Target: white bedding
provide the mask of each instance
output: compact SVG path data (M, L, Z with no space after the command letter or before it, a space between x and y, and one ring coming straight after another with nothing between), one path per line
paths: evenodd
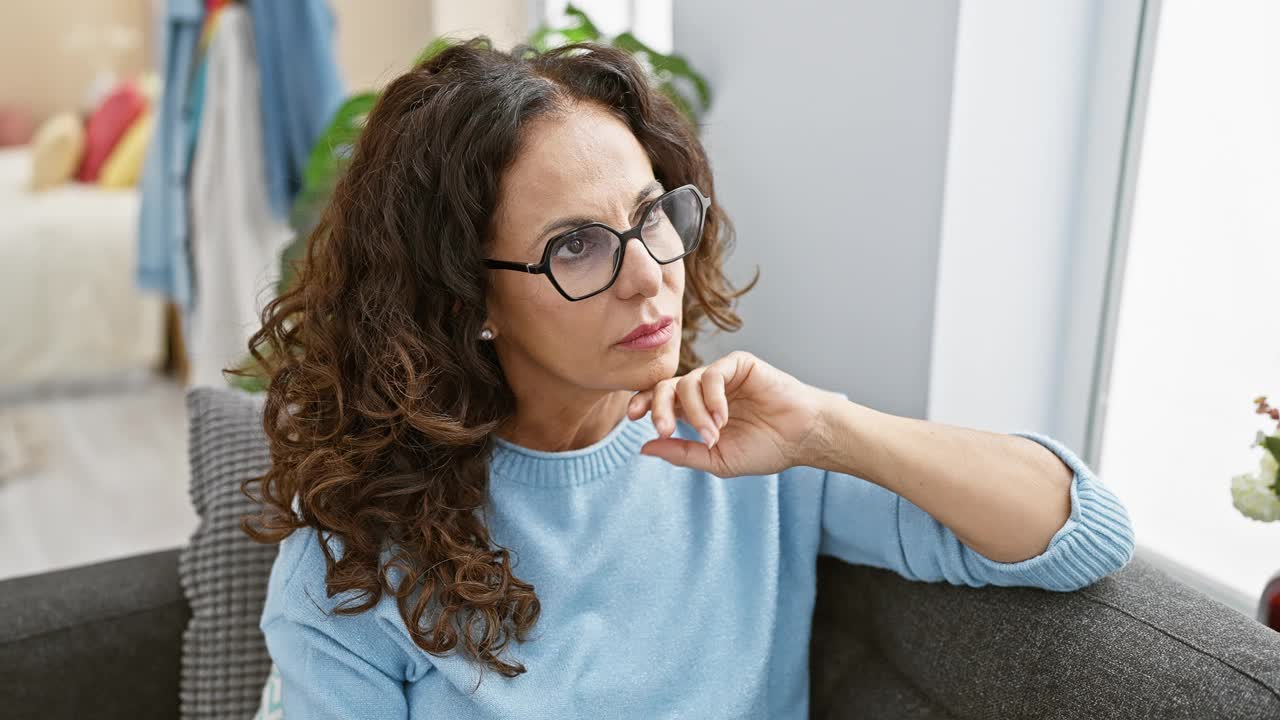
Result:
M30 169L27 149L0 149L0 388L81 382L158 367L164 356L164 301L135 288L136 227L140 198L136 190L108 190L74 182L35 194L26 189Z

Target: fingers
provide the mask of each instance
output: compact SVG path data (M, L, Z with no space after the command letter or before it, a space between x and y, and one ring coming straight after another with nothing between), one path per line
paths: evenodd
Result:
M729 417L726 384L741 373L741 359L732 354L708 366L696 369L685 375L660 381L652 388L635 393L627 406L627 417L634 420L651 411L653 423L662 439L674 434L677 419L682 417L697 429L708 448L714 447Z
M649 409L651 403L652 393L651 389L635 393L629 403L627 413L627 417L632 420L642 417Z
M651 391L651 408L653 424L658 431L660 437L669 437L674 431L676 426L674 405L675 393L675 379L668 379L659 382Z
M681 406L682 414L689 423L697 428L702 439L709 449L714 446L719 437L719 427L710 415L703 398L702 381L706 374L700 371L696 371L681 378L676 385L676 394Z
M677 418L682 417L697 427L704 440L713 443L718 437L718 429L702 402L702 392L698 385L701 371L695 372L684 376L662 380L651 389L636 394L628 405L627 416L632 419L640 417L647 411L652 412L652 420L661 437L668 437L675 432Z
M711 415L716 428L717 432L725 426L729 416L728 404L725 389L725 383L724 376L719 372L709 370L703 374L701 385L703 402L707 410Z
M674 438L661 438L652 440L643 445L641 449L642 454L659 457L673 464L679 465L709 472L716 472L717 464L715 459L720 451L713 450L702 443Z

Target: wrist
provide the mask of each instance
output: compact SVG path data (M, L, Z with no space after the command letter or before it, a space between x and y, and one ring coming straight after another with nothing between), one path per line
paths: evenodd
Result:
M856 407L861 407L841 393L823 390L818 392L817 403L818 408L813 430L806 439L803 455L805 460L802 464L825 470L836 470L836 466L841 464L841 457L847 454L845 447L849 441L850 414L856 413Z
M860 473L858 459L866 456L860 448L880 414L872 409L849 400L844 394L824 390L819 396L817 418L814 431L810 435L806 456L809 461L804 464L826 470L856 475Z

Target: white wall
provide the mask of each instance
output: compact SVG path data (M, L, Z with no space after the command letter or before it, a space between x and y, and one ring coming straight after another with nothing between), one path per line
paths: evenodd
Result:
M336 20L336 49L347 88L353 92L376 89L408 70L421 51L439 35L448 34L459 39L478 34L487 34L499 48L504 49L527 37L531 19L527 0L469 0L465 3L446 0L384 0L373 5L366 0L332 0L331 4Z
M1028 3L1015 0L961 4L939 269L929 413L930 419L994 430L1014 430L1014 426L1058 432L1052 425L1063 344L1069 244L1073 235L1085 114L1081 110L1085 94L1094 6L1092 2Z
M71 0L46 0L42 2L12 2L0 2L0 103L30 112L33 127L50 116L60 112L82 110L98 73L112 73L118 79L132 78L141 71L152 69L155 47L160 39L154 33L152 1L144 0L104 0L88 3Z
M1125 140L1141 0L1079 0L1057 3L988 0L963 4L960 9L928 410L929 419L998 431L1033 429L1050 433L1091 460L1097 458L1088 433L1099 395L1099 344Z
M740 305L747 326L737 335L720 335L704 345L704 357L741 347L809 382L846 393L854 400L888 412L919 417L926 411L955 34L957 3L916 0L896 2L797 0L784 5L736 0L701 0L674 4L674 47L709 78L715 101L703 131L718 183L713 201L725 207L738 229L738 247L728 263L732 278L743 283L759 263L762 280Z

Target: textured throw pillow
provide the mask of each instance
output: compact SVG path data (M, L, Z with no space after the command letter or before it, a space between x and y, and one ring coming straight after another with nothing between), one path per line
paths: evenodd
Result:
M217 387L194 387L185 395L189 419L190 495L199 519L198 527L180 555L178 573L193 614L183 637L180 685L180 709L183 720L214 718L250 718L256 710L272 664L259 625L277 545L256 544L237 527L241 516L255 512L255 504L239 491L243 479L264 474L270 463L267 441L262 428L262 396Z
M71 179L82 160L86 141L83 124L75 114L67 112L52 116L41 125L32 139L31 147L32 169L30 187L33 191L40 191L66 182Z

